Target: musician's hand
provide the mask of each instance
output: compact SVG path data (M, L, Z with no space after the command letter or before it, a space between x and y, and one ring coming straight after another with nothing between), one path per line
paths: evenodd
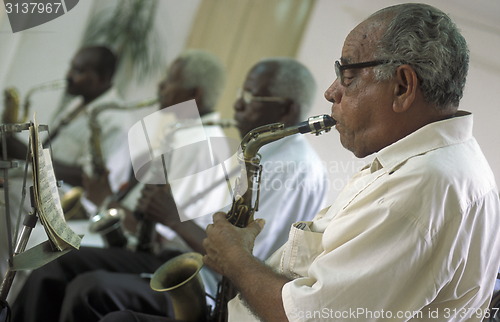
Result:
M138 202L137 210L143 214L149 220L161 223L172 228L181 222L178 215L176 205L170 189L169 185L145 185L141 193L141 197Z
M83 171L82 179L83 187L86 194L86 198L95 204L95 205L100 206L103 201L109 196L113 194L108 178L109 170L106 173L100 176L94 176L90 177Z
M249 224L246 228L240 228L235 226L228 222L224 213L220 212L213 215L213 224L208 225L206 230L207 238L203 241L203 245L206 251L206 254L203 259L205 264L226 277L228 272L234 272L231 268L233 262L238 260L244 253L252 257L253 248L255 239L264 227L265 221L262 219L257 219Z

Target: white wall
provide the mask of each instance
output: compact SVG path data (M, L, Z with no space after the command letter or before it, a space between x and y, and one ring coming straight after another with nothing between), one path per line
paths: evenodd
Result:
M500 92L500 61L497 54L500 50L500 26L498 22L500 15L500 0L478 0L474 1L460 0L429 0L425 2L438 8L449 14L462 31L469 44L471 54L470 68L465 92L460 108L474 112L474 134L489 161L497 180L497 186L500 181L500 151L498 141L500 137L500 110L497 97ZM311 21L305 34L298 58L311 68L318 82L320 90L317 96L313 114L330 114L332 105L323 98L323 92L335 79L333 64L340 56L344 39L350 30L372 13L381 8L402 2L386 0L318 0ZM364 164L370 161L370 156L363 160L357 159L340 145L337 131L332 132L319 138L311 138L310 141L320 153L323 159L327 161L331 190L328 201L333 201L340 188L352 174Z

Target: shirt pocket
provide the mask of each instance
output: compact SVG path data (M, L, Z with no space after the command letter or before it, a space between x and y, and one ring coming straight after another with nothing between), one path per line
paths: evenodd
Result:
M310 221L302 221L293 224L290 231L288 241L283 250L283 254L281 258L280 267L280 272L289 278L293 279L298 277L307 276L308 270L313 260L323 251L322 242L323 233L311 231L309 227L313 223Z

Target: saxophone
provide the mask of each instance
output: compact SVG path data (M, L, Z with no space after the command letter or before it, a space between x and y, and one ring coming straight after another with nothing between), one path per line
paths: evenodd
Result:
M152 99L148 99L129 106L123 106L112 103L101 105L92 110L89 116L88 124L90 129L90 151L92 158L92 166L93 174L100 176L107 172L101 144L102 127L98 120L98 116L103 112L108 110L131 111L153 106L159 101L155 98Z
M10 87L5 89L4 90L4 108L2 116L2 123L5 124L18 123L19 118L20 98L19 91L14 87Z
M140 226L138 230L136 251L144 251L148 252L152 250L153 245L153 241L155 234L156 222L151 221L146 219L144 214L140 212L136 211L134 214L135 218L140 221ZM165 139L166 143L173 139L173 137L179 130L202 126L219 126L222 128L226 128L236 126L235 120L223 119L220 120L212 121L208 121L201 123L196 120L191 120L180 122L175 123L171 126Z
M116 228L116 230L121 231L121 226L119 222L123 219L124 215L120 213L119 209L112 208L100 212L91 218L90 232L102 233L107 245L117 247L125 247L127 244L126 238L122 238L112 227ZM138 211L134 211L134 216L138 223L138 227L136 235L137 239L137 243L135 250L141 252L151 252L153 249L156 222L151 221L146 219L144 214ZM177 131L193 127L204 126L218 126L225 128L235 126L235 122L232 120L223 119L214 121L207 121L202 124L198 121L194 121L190 120L173 124L169 129L166 140L168 142ZM92 152L94 169L94 173L98 173L105 170L105 166L100 147L99 135L100 127L96 126L97 122L92 120L92 115L88 122L93 124L91 138L91 148ZM130 184L128 189L122 193L112 197L117 201L121 200L130 190L134 185ZM153 104L149 101L144 102L133 106L135 108L147 107ZM108 109L104 105L101 110ZM101 112L95 110L96 115Z
M43 83L39 85L35 86L28 90L26 97L23 104L23 112L21 118L19 115L21 105L21 101L19 92L17 88L11 87L4 89L4 108L2 116L2 123L24 123L27 121L29 112L31 107L31 98L33 94L40 91L62 89L65 85L65 81L61 80L54 81Z
M328 115L320 115L312 117L297 125L285 128L283 123L276 123L259 127L249 132L243 139L240 145L239 159L244 167L237 184L231 208L226 216L229 222L238 227L245 227L253 220L254 214L258 209L260 185L260 178L262 170L260 163L261 157L258 152L261 147L267 144L297 133L312 133L318 135L329 130L335 125L336 121ZM222 278L217 291L215 307L211 313L207 310L204 292L199 292L195 298L188 299L184 297L187 293L191 296L199 289L198 272L202 267L201 254L193 253L187 253L174 258L168 261L155 271L150 283L152 289L158 291L169 291L173 303L175 318L187 321L227 321L227 303L234 295L234 291L230 282L226 277ZM202 303L196 309L193 303ZM246 185L241 183L246 179Z
M107 171L100 141L102 133L101 126L98 120L98 116L104 111L113 109L127 111L134 110L154 105L158 101L155 99L149 99L130 106L123 106L112 103L104 104L96 107L90 114L88 123L90 130L90 150L92 166L92 175L104 175ZM61 197L61 203L66 220L71 219L80 219L88 217L86 211L80 201L84 194L84 189L81 187L73 187ZM108 215L101 214L101 218L107 218L108 221L116 221L116 217ZM101 221L100 223L96 223L91 227L102 227L101 224L107 226Z

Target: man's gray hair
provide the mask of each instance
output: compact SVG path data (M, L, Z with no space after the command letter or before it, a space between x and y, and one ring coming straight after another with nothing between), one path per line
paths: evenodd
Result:
M435 105L437 109L445 109L451 107L458 107L460 99L462 98L468 70L469 58L469 52L466 41L451 18L439 9L423 4L403 4L389 7L378 11L370 17L375 18L389 19L387 29L384 33L375 54L375 59L389 60L395 63L382 65L375 69L377 79L382 80L391 78L394 74L395 70L401 63L408 64L414 68L420 82L424 97L427 102Z
M213 109L223 89L225 82L225 70L223 64L217 57L212 54L202 50L192 49L184 51L177 60L183 64L182 67L182 86L186 88L198 88L202 90L203 94L204 108Z
M309 115L316 90L316 83L314 77L306 66L294 59L283 57L277 57L273 58L267 58L258 62L275 64L278 66L273 78L274 80L268 90L274 96L289 98L300 106L300 121L306 119Z

